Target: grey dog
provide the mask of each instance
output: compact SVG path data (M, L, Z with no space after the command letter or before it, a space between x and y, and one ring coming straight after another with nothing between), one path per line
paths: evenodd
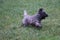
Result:
M42 27L41 20L46 18L47 17L49 16L45 13L47 12L44 12L43 8L41 8L39 9L37 14L30 16L32 15L28 15L26 10L24 10L24 17L22 21L22 24L25 26L29 25L33 25L37 27Z

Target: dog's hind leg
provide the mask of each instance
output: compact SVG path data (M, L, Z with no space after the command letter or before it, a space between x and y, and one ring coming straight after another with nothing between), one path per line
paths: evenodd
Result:
M22 22L23 26L27 26L28 24L27 20L28 21L27 19L23 19Z

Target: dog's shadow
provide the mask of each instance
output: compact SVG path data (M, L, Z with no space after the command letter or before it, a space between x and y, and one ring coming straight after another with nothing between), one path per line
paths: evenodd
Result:
M22 24L22 27L26 28L24 27L31 28L37 30L41 30L42 28L43 27L38 27L30 25L26 26L23 26Z

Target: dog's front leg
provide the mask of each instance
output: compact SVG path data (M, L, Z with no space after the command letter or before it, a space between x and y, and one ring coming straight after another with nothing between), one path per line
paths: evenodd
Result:
M42 28L42 27L41 23L37 22L35 24L36 27L41 28Z

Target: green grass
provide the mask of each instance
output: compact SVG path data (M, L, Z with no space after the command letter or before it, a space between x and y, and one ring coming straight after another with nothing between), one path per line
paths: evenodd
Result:
M60 0L0 0L0 40L60 40ZM21 26L21 25L22 21L21 23L23 16L23 10L25 9L29 12L27 13L31 15L34 14L38 11L39 8L42 8L40 7L44 8L44 9L47 13L49 16L49 17L42 21L43 28L39 30L33 27L25 27Z

